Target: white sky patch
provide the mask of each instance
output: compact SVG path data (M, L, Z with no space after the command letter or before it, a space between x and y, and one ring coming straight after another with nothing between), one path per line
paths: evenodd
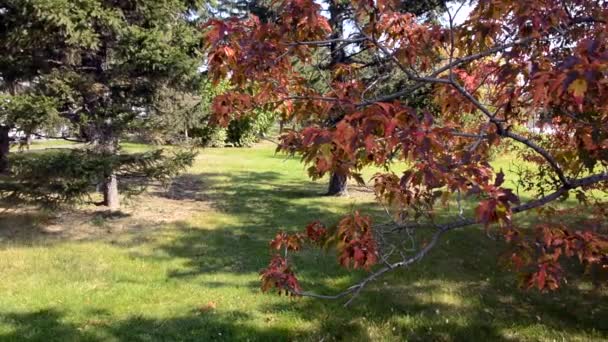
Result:
M447 5L450 12L453 18L454 24L456 26L460 25L468 19L470 13L474 7L474 1L472 5L470 0L459 0L457 1L450 1ZM348 19L344 24L344 38L357 34L357 30L353 22ZM329 18L329 5L326 1L318 0L314 2L321 6L321 14L327 18ZM449 16L447 12L439 17L441 24L448 25L449 23Z
M454 25L456 26L460 25L468 18L470 13L474 7L468 2L463 3L459 1L448 2L448 7L449 11L453 17ZM444 13L440 18L441 23L448 25L449 23L449 17L448 13Z

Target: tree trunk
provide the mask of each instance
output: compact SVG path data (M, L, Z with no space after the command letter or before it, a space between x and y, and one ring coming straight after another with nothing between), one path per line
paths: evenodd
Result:
M117 179L115 174L112 174L104 180L102 187L104 202L103 204L111 210L118 210L120 207L120 200L118 190L118 184Z
M332 69L337 65L342 63L345 61L346 55L343 44L337 41L339 39L344 38L344 26L345 14L347 7L341 1L335 0L329 1L329 11L330 15L329 19L329 23L332 28L332 33L331 38L335 40L330 45L330 52L331 58L328 68ZM344 175L332 173L330 178L327 195L330 196L347 196L347 177ZM335 123L340 120L341 113L332 113L331 121ZM333 77L333 81L344 81L344 76Z
M102 155L106 157L113 156L118 152L118 140L115 136L110 122L107 122L103 127L93 127L96 137L97 151ZM103 205L107 206L110 210L118 210L120 207L120 201L118 189L118 181L114 170L107 170L107 173L103 175L105 177L101 185L101 190L103 194Z
M9 167L8 154L9 156L10 144L9 135L10 127L2 125L0 125L0 173L5 173L8 171Z
M327 195L330 196L348 196L347 187L347 177L344 175L336 173L332 173L330 179Z
M26 137L26 149L29 150L30 150L32 142L32 136L31 134L27 134Z

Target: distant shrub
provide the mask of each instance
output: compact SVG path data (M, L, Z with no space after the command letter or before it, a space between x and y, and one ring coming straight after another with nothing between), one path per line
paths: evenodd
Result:
M90 194L104 178L113 173L117 175L121 189L127 196L143 191L150 181L166 182L172 177L176 175L194 162L195 153L191 151L176 151L166 154L162 150L133 154L109 155L96 154L86 150L65 150L10 154L10 160L11 169L9 174L0 176L0 197L7 203L19 203L23 202L34 203L44 206L53 206L61 204L71 204L90 201Z
M227 129L225 128L206 125L201 127L195 128L190 131L190 134L193 139L193 144L204 147L223 147L226 145L227 135Z
M190 130L189 134L195 144L204 147L223 147L228 145L242 147L249 147L260 140L260 137L266 134L275 122L275 117L274 113L263 111L258 111L255 115L233 120L229 124L226 128L211 125L206 122Z
M226 142L233 145L243 147L248 147L259 141L261 137L268 133L277 118L274 113L266 111L257 111L254 115L234 120L230 122L227 131L227 138Z

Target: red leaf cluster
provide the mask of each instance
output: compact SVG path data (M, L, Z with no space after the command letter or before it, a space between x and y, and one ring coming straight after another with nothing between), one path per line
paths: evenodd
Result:
M284 248L289 251L299 251L302 247L304 240L305 236L299 233L293 234L288 234L284 232L279 232L276 236L270 243L271 249L278 250Z
M498 222L502 226L511 226L511 204L515 203L515 204L519 203L519 198L509 189L503 188L499 186L504 182L504 175L502 171L497 174L496 179L494 184L484 186L483 193L488 197L481 201L475 211L476 219L487 227L492 223Z
M353 268L363 268L367 269L376 264L378 259L376 242L372 234L371 221L369 217L360 215L357 210L353 215L345 217L338 224L338 233L337 231L339 261L341 265L348 268L352 265Z
M213 110L212 122L222 126L227 126L231 120L240 116L240 113L246 112L252 109L253 105L253 100L250 95L239 93L229 92L215 97L212 104L212 112Z
M536 226L536 240L531 244L521 237L511 242L515 242L516 250L510 255L510 262L516 270L524 272L522 285L527 288L536 288L542 291L557 289L564 278L565 273L561 265L562 259L576 257L581 264L588 270L595 265L601 268L608 268L608 236L590 231L581 231L571 232L564 224L556 223L546 223Z
M274 255L268 267L260 272L262 280L262 285L261 287L262 291L266 292L275 287L281 295L282 291L290 295L296 295L302 290L294 273L289 266L286 259L278 255Z
M306 226L306 234L309 239L313 242L318 243L322 242L327 236L327 228L319 221L314 221Z

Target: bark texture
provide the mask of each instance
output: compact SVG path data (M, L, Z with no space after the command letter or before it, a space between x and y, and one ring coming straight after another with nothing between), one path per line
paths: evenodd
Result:
M4 173L8 172L9 168L9 162L8 158L10 147L10 142L9 135L10 127L2 125L0 125L0 173Z
M116 210L120 208L120 201L118 189L118 183L116 175L112 174L106 178L102 186L104 201L104 205L108 207L108 208L112 210Z
M332 173L330 179L327 195L330 196L348 196L347 185L347 177L344 175L336 173Z

